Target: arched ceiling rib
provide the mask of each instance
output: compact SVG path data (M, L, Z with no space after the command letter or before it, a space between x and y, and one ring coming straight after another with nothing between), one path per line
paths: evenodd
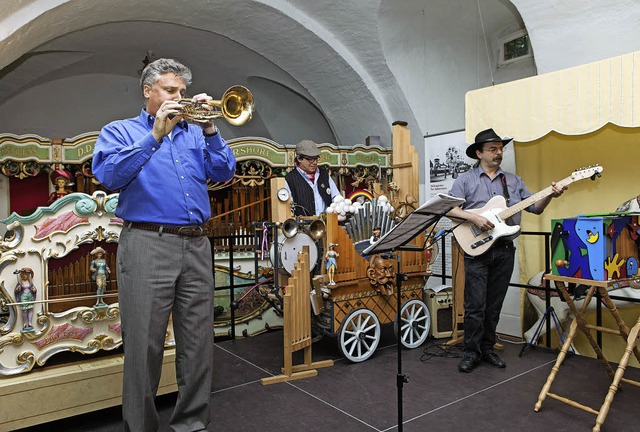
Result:
M69 39L76 33L79 37L93 27L129 23L133 26L139 20L160 22L215 33L247 47L257 56L262 56L285 71L290 77L289 82L280 82L300 93L306 93L325 115L335 133L338 144L349 145L363 141L369 135L381 135L384 142L390 143L390 122L400 119L414 123L413 116L393 76L386 64L377 40L366 41L362 50L356 52L334 34L340 33L320 22L323 16L322 8L314 2L305 3L305 10L295 8L292 3L282 1L216 0L183 3L179 9L171 0L140 0L134 3L122 0L99 2L83 0L54 1L40 0L31 2L21 9L11 2L15 12L11 15L13 32L6 36L0 45L0 69L49 41ZM345 15L351 17L346 24L354 26L353 35L342 33L344 38L370 36L370 32L359 32L358 26L376 26L378 2L342 2L335 0L330 7L343 8ZM150 36L162 46L177 50L180 46L180 32L171 31ZM186 64L207 64L209 70L216 70L219 65L234 59L216 57L214 52L210 51L210 57L183 59ZM244 76L260 76L260 71L244 70Z

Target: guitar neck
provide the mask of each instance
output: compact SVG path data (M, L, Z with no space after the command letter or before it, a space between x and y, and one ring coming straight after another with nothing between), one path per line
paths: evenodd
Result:
M525 209L531 205L549 196L554 192L552 186L548 186L548 187L534 194L528 198L506 209L499 213L499 216L504 220L509 218ZM555 183L561 189L566 186L570 184L575 180L570 176L564 179Z

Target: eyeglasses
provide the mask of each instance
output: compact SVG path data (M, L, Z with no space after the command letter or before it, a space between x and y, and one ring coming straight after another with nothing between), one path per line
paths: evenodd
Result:
M306 156L302 155L300 155L300 158L311 162L318 162L319 160L319 156L313 157Z
M503 146L501 147L493 147L487 148L482 151L485 151L491 153L504 152L504 148Z

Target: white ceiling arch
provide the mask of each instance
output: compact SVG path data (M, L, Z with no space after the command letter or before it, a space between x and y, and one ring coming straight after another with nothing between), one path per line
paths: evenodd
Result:
M415 124L415 120L393 75L386 64L379 41L371 37L371 29L376 27L379 1L357 2L303 2L304 9L282 0L215 0L182 2L178 9L171 0L141 0L134 2L119 0L104 2L85 0L52 0L10 1L5 3L9 12L0 23L5 32L0 35L0 100L5 100L17 91L75 71L121 75L131 73L131 65L122 64L137 56L135 68L144 54L143 46L154 46L156 53L175 52L188 54L180 59L190 66L196 64L203 70L227 70L224 64L236 62L239 66L232 68L242 82L252 76L275 81L306 98L326 119L338 145L350 145L363 142L367 135L381 135L384 142L390 143L390 122L404 120ZM323 8L335 16L338 7L351 19L352 33L337 32L323 21ZM103 32L104 40L118 51L118 57L110 58L103 55L107 50L103 44L89 45L86 41L100 41L97 30ZM230 56L224 45L226 40L245 47L243 58ZM142 34L133 32L136 27L153 21L158 34ZM271 63L271 67L258 69L253 66L259 57ZM47 61L36 62L26 56L35 54L48 55ZM204 36L201 47L193 36L198 32ZM218 47L228 55L223 58L215 55ZM212 41L215 46L204 45Z

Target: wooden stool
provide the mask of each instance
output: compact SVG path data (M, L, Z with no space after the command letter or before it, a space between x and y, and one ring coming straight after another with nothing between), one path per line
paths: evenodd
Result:
M534 411L539 411L544 400L548 396L569 405L593 414L597 416L593 431L598 432L604 422L610 408L612 401L621 381L622 381L640 388L640 382L622 378L632 351L640 362L640 352L637 347L638 335L640 331L640 316L635 326L631 330L626 326L615 305L609 296L608 289L620 281L598 281L551 275L547 274L544 278L555 282L556 287L560 292L575 317L571 324L569 334L563 345L555 363L540 393ZM556 376L577 333L578 328L586 336L597 357L601 361L612 381L602 406L597 410L581 404L566 397L560 396L549 391ZM589 330L595 330L607 333L620 335L628 343L615 374ZM618 326L618 330L586 323L584 314L597 289L605 305L614 318ZM577 308L566 288L565 283L583 284L590 287L579 310Z

